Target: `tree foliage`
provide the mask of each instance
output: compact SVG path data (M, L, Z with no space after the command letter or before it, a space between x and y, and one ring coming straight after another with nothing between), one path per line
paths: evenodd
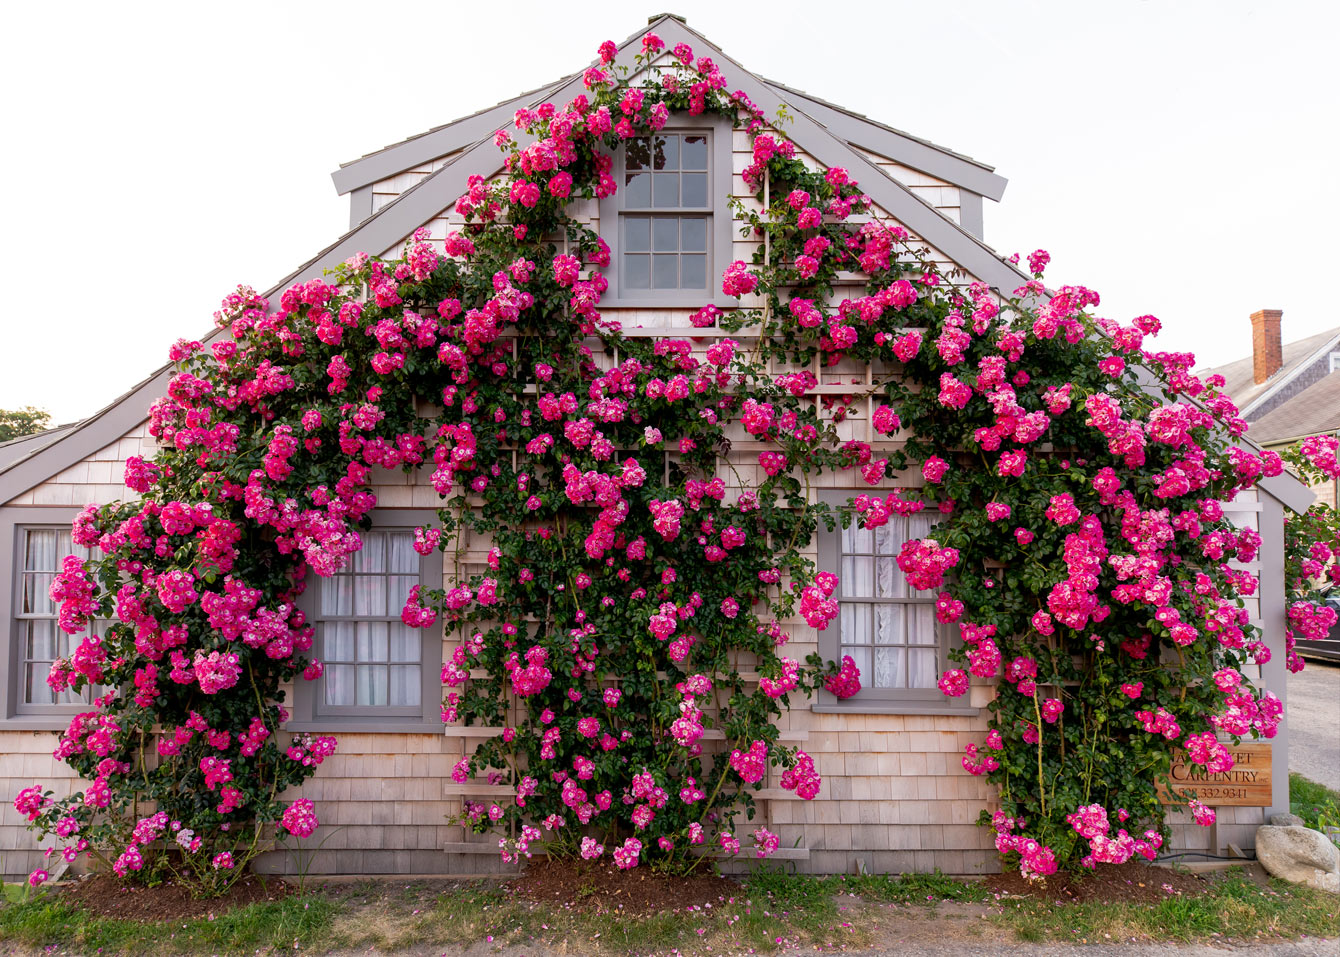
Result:
M44 410L31 406L12 410L0 409L0 442L40 432L50 428L51 415Z

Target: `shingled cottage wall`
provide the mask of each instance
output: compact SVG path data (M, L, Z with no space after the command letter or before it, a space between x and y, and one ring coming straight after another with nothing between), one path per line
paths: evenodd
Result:
M759 820L780 835L779 858L789 858L801 872L844 873L861 866L876 872L930 871L971 875L998 869L989 833L974 823L993 798L988 785L961 769L962 746L983 740L987 716L817 713L799 701L780 723L784 742L799 744L812 755L825 783L819 798L806 803L767 780ZM292 797L311 797L323 824L322 845L299 862L273 853L257 861L262 869L285 871L302 865L311 873L487 873L510 869L499 861L495 838L476 836L446 822L466 798L500 800L511 788L451 782L450 767L487 732L454 726L439 734L339 733L339 751ZM53 507L107 502L129 494L119 480L127 456L152 453L143 425L7 504ZM9 795L37 780L75 788L69 769L50 758L53 739L47 731L0 730L0 792ZM379 470L373 484L381 509L436 508L440 500L425 477ZM6 874L22 874L37 865L40 852L9 802L0 807L0 847ZM697 335L686 309L611 309L630 335ZM958 220L958 188L867 152L879 166L954 221ZM1249 808L1222 811L1219 839L1249 846L1262 810ZM445 157L374 185L374 211L449 159ZM866 367L814 367L821 384L815 393L843 393L854 379L869 381ZM870 406L855 403L842 427L851 437L873 442L876 450L897 446L869 430ZM740 174L750 161L750 139L740 130L733 137L733 194L753 205ZM732 464L747 484L758 469L756 453L743 430L733 440ZM790 655L801 659L816 647L817 634L797 620L788 623ZM468 541L460 570L447 563L444 577L471 573L484 562L488 541ZM828 489L870 490L854 473L823 475L811 496ZM1173 826L1175 847L1204 847L1209 835L1176 819ZM438 242L462 222L450 208L427 222ZM1253 492L1232 506L1240 521L1258 524L1261 506ZM595 201L577 201L576 216L596 226L599 211ZM735 234L733 258L751 260L757 244ZM991 687L979 684L971 689L969 705L981 709L991 697ZM918 475L890 476L884 488L919 486ZM1276 627L1266 632L1272 648L1283 658L1283 633ZM933 249L928 254L948 272L954 264ZM446 655L459 639L450 634L443 639ZM711 342L703 338L694 348L702 353Z

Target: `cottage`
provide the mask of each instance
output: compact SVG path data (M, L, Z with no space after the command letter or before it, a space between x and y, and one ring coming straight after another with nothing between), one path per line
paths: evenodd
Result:
M778 856L816 874L854 871L980 873L997 867L990 834L975 823L993 797L985 782L959 766L964 745L982 739L992 687L976 683L965 698L947 698L936 688L953 637L935 623L931 600L909 589L891 560L901 541L926 534L928 519L898 518L882 532L820 532L813 555L822 568L843 572L840 622L821 633L792 622L791 648L858 662L865 688L843 701L824 691L783 717L782 742L803 743L826 783L819 799L805 802L777 786L759 792L762 820L781 838ZM306 596L327 671L319 681L296 688L288 732L337 734L340 749L302 789L333 833L301 863L314 873L405 874L486 873L501 869L496 844L447 821L467 800L502 799L514 792L506 785L453 781L450 769L482 739L501 730L441 723L439 712L445 641L440 632L410 633L399 616L410 587L455 580L482 567L487 543L469 542L456 561L416 554L411 533L440 505L437 490L416 475L381 470L373 483L379 507L354 563ZM164 368L107 409L73 427L6 445L0 463L0 600L6 668L0 687L0 790L10 795L37 780L76 787L66 768L51 757L52 737L82 706L74 695L50 692L43 680L51 662L70 653L69 639L57 630L47 587L70 543L68 527L83 504L126 497L121 478L126 459L153 451L145 413L171 377ZM706 302L735 305L719 293L717 279L732 260L750 260L758 241L733 230L728 199L755 202L740 175L751 159L749 138L723 120L674 115L647 157L623 149L612 160L621 191L605 200L579 200L580 218L596 227L613 252L602 311L621 320L626 336L715 336L690 324L689 315ZM766 116L784 106L792 118L785 131L809 165L849 169L885 219L901 224L946 272L955 270L1007 294L1028 278L994 253L981 236L983 200L1000 201L1006 181L983 164L748 72L675 16L665 15L620 45L619 61L631 64L647 31L711 57ZM424 226L438 244L461 220L454 207L472 178L501 172L493 135L519 108L566 101L582 89L576 75L366 156L333 173L336 189L350 198L350 230L275 286L272 295L362 252L395 255L409 235ZM1296 481L1281 475L1228 506L1235 522L1258 529L1265 545L1250 571L1267 573L1250 609L1276 653L1258 677L1284 697L1284 597L1281 580L1283 510L1305 508L1311 497ZM1265 813L1287 809L1287 730L1272 741L1274 784L1258 806L1225 808L1211 849L1233 842L1248 848ZM0 810L0 850L6 875L27 872L41 853L8 802ZM813 395L841 397L875 374L869 367L815 367ZM862 490L849 476L829 475L814 499L842 503ZM851 437L878 443L868 405L847 418ZM746 434L728 452L742 475L758 468ZM1206 847L1206 837L1177 823L1174 833L1181 847ZM277 853L261 862L275 871L301 866ZM890 477L888 486L920 484L919 476ZM876 642L877 621L897 637Z

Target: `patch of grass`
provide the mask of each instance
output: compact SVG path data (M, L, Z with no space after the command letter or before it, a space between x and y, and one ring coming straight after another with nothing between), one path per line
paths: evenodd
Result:
M879 875L843 876L829 879L833 891L855 894L866 900L887 903L919 904L933 906L944 901L963 903L981 902L990 899L991 894L980 882L959 880L937 872L930 874Z
M558 952L613 955L667 954L706 955L751 950L762 954L799 948L857 948L878 944L881 931L904 934L895 922L911 920L919 939L963 940L987 935L1034 942L1189 941L1340 935L1340 910L1333 896L1284 883L1257 884L1237 873L1224 876L1202 897L1171 896L1155 904L1061 904L1013 899L999 901L979 883L934 875L818 877L773 872L752 875L731 901L640 916L580 909L580 903L542 904L515 897L491 880L448 885L374 881L327 885L302 896L251 905L215 919L150 923L92 917L49 894L28 902L0 905L0 944L158 957L170 955L266 953L331 950L394 952L440 946L481 944L499 948L539 945Z
M1318 829L1325 825L1340 826L1340 793L1305 777L1297 772L1290 772L1290 810L1303 818L1307 826Z
M1063 905L1033 900L1004 900L991 920L1012 930L1017 939L1030 942L1059 941L1090 943L1155 940L1181 942L1251 939L1340 936L1340 910L1333 895L1275 880L1263 887L1240 874L1229 873L1219 878L1208 893L1196 897L1172 895L1155 904L1089 902Z
M58 897L47 896L25 903L12 903L0 908L0 941L34 947L54 946L84 952L97 951L151 956L198 952L250 954L260 950L288 950L307 946L324 937L336 905L320 897L306 896L253 904L224 914L213 920L203 919L157 923L98 917L59 901Z

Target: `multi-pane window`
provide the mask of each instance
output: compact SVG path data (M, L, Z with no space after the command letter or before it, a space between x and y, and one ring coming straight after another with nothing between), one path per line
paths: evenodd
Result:
M49 594L53 579L62 570L64 559L73 553L87 559L87 550L73 545L69 527L17 527L17 580L14 622L18 647L19 688L18 703L26 706L87 704L98 689L85 688L81 694L70 691L52 692L45 679L56 659L68 659L73 651L90 632L99 633L106 622L91 622L79 634L69 635L57 625L58 607Z
M685 131L630 139L624 144L620 223L620 281L623 295L635 295L655 290L696 290L706 292L713 218L710 131Z
M408 627L401 620L401 611L412 587L420 583L420 557L413 549L413 532L406 530L374 530L361 533L363 545L341 572L319 582L316 621L320 650L325 669L316 710L331 714L354 714L376 709L377 713L415 715L421 712L423 680L422 643L433 631Z
M910 588L902 571L897 567L896 558L905 540L926 538L933 522L930 515L918 514L907 517L894 515L887 524L873 530L853 526L836 532L840 606L838 655L850 655L860 669L864 688L898 690L935 689L941 660L940 632L935 618L933 594Z

